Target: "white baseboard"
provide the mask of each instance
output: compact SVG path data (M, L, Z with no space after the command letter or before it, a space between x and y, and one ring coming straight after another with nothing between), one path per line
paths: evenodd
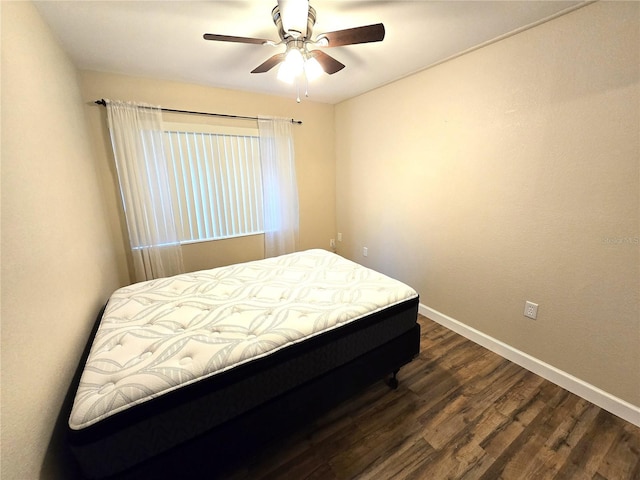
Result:
M557 368L519 350L480 331L466 325L423 304L419 304L419 313L447 328L536 374L569 391L613 414L635 425L640 427L640 407L633 405Z

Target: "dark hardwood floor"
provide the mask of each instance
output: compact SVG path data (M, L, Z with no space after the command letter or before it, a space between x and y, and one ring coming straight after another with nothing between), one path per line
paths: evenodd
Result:
M420 316L422 329L421 354L399 372L399 389L392 391L382 381L339 406L307 427L270 446L227 475L230 479L391 479L549 479L640 480L640 429L427 319Z

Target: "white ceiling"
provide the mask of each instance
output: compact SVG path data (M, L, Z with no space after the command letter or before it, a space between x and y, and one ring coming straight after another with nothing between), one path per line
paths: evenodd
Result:
M270 14L277 0L225 1L78 1L49 1L35 2L38 9L78 68L171 80L285 96L296 98L295 86L286 85L276 79L277 68L262 74L250 74L251 70L271 56L284 50L284 46L274 47L259 45L206 41L201 37L205 33L210 33L280 40ZM310 0L317 13L314 34L382 22L385 26L386 36L383 42L336 47L325 51L347 66L335 75L324 75L309 86L309 100L330 103L337 103L426 68L479 46L503 37L584 5L578 1L344 1Z

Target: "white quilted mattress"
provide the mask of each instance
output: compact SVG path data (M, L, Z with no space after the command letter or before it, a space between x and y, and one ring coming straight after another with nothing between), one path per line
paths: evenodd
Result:
M116 413L202 379L279 350L285 347L417 296L414 290L402 283L324 250L309 251L139 283L117 290L110 298L94 340L76 395L69 421L72 430L80 430Z

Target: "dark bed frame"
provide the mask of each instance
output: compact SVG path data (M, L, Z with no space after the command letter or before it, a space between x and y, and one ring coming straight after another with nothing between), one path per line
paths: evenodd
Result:
M308 423L341 402L375 382L386 378L391 389L397 387L396 373L419 353L420 327L417 321L418 297L369 316L364 327L356 322L289 347L260 361L237 367L209 381L203 381L125 412L84 432L68 430L68 443L86 478L135 479L217 478L266 444ZM334 348L357 348L361 339L372 335L384 340L374 340L376 346L334 366ZM188 419L192 411L202 412L203 408L213 411L228 409L223 421L205 416ZM156 446L158 427L176 437L175 445L167 445L162 439ZM409 326L402 333L384 337L394 321ZM101 317L100 313L79 368L83 367ZM79 374L71 388L76 391ZM299 375L300 380L289 380Z

